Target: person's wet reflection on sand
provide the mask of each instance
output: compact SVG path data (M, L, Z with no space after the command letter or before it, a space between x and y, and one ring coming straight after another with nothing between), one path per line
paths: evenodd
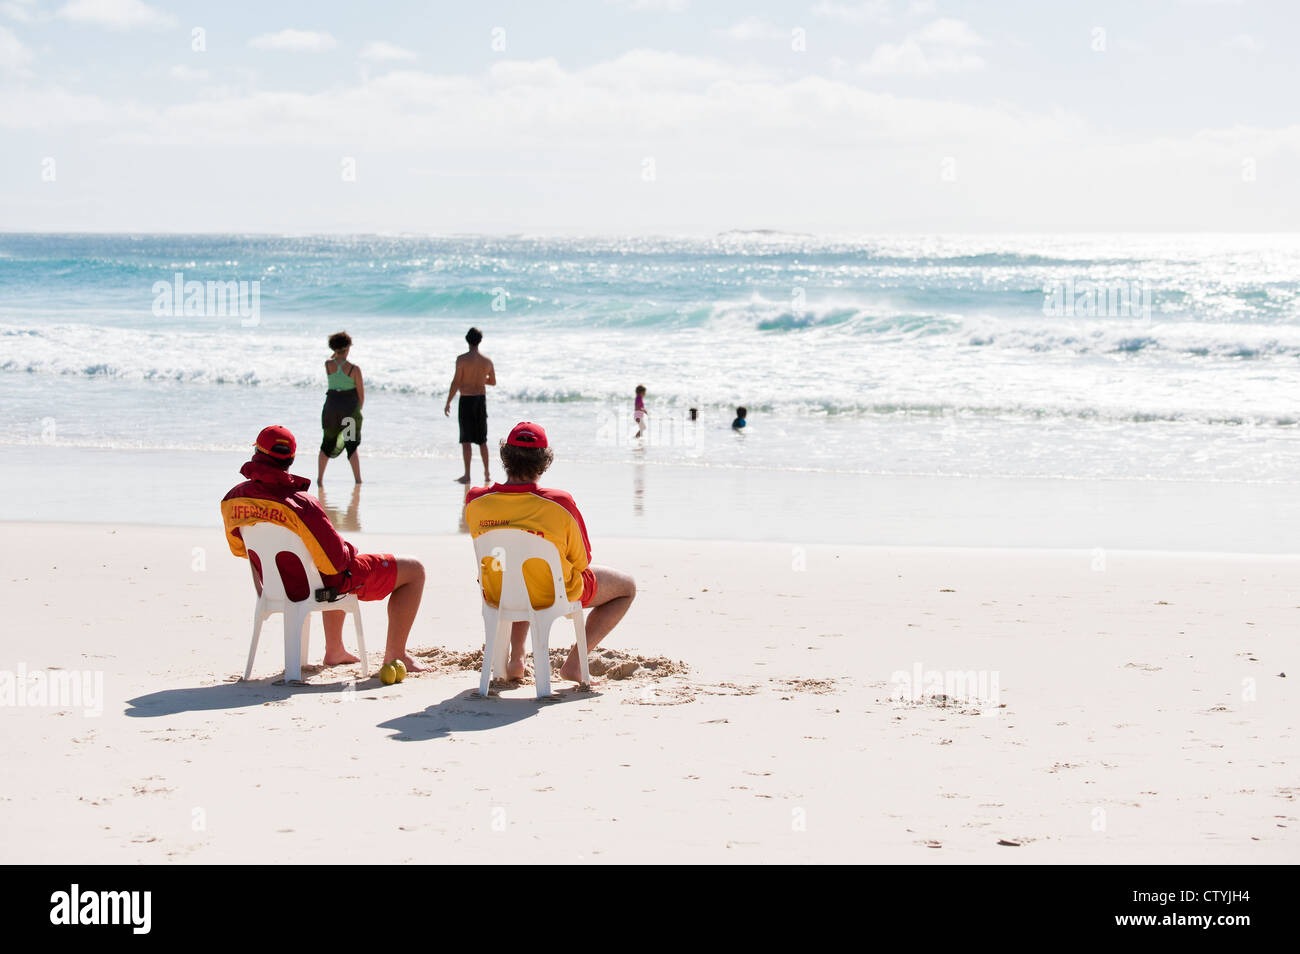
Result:
M317 497L331 522L340 531L360 532L362 528L359 519L359 499L362 485L355 482L346 509L331 506L327 500L325 491L323 486L317 486Z
M633 465L633 513L637 516L644 516L645 472L645 463L641 460L636 460Z

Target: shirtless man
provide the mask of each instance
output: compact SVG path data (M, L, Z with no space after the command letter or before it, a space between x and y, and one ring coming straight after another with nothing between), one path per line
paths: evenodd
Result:
M455 481L464 484L469 484L473 444L479 445L484 469L484 482L490 483L487 435L486 386L496 386L494 366L491 360L479 352L478 347L483 335L477 328L470 328L465 337L470 349L457 357L455 371L444 410L444 415L449 416L452 400L459 391L458 418L465 473Z

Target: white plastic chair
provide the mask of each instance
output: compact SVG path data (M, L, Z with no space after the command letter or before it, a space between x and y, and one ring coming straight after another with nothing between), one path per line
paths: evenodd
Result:
M499 606L493 608L484 597L482 608L485 631L484 659L480 683L480 694L487 697L492 674L504 675L508 658L512 622L528 621L530 625L536 694L539 698L550 695L549 631L556 619L567 618L573 620L579 655L582 685L590 685L584 615L581 603L568 601L559 551L555 545L541 536L518 529L503 528L486 532L473 539L478 563L480 593L482 596L482 568L484 559L494 559L503 573ZM543 560L551 570L554 598L551 606L534 610L523 574L523 565L530 559Z
M262 625L269 616L278 612L284 616L285 682L301 681L302 667L308 662L311 612L343 610L351 614L355 624L362 679L369 678L369 668L358 602L354 593L333 602L316 602L315 592L323 583L311 557L301 539L292 530L267 522L241 527L241 535L248 552L257 554L262 570L262 591L255 604L252 639L244 679L250 679ZM288 598L276 561L280 552L286 552L297 558L304 570L308 588L307 598L297 602Z

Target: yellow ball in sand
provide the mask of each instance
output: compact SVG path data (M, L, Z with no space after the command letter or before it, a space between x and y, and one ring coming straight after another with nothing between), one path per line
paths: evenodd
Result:
M391 685L398 681L398 672L393 663L385 663L380 669L379 674L381 682L385 685Z
M396 672L396 682L400 683L404 680L407 674L407 670L403 661L399 659L400 660L394 660L392 664Z

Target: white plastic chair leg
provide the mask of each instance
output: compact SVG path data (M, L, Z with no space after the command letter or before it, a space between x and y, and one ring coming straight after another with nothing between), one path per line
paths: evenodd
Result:
M499 635L495 647L493 662L493 668L498 678L504 678L506 673L512 647L513 624L517 621L507 613L503 619L499 619Z
M533 659L537 698L551 695L550 680L549 634L550 624L550 617L541 620L535 619L531 621Z
M580 664L581 685L590 686L591 680L588 663L587 641L585 627L585 619L583 609L579 609L571 615L574 626Z
M283 614L284 622L285 682L302 681L303 633L303 625L305 621L296 608L291 605L286 607Z
M253 632L244 678L245 682L250 679L258 645L260 632L265 618L260 603L255 607L253 623Z
M505 678L506 674L511 647L511 637L513 621L508 614L498 612L496 627L495 642L492 663L492 671L497 678Z
M365 645L361 614L358 606L352 605L351 612L354 622L358 645L358 655L360 659L361 675L362 680L368 679L369 673L368 657Z
M311 627L311 612L307 611L302 614L302 621L300 637L300 664L303 668L308 664L309 658L310 633Z
M500 627L500 610L494 611L485 605L484 613L485 635L485 641L480 683L480 696L488 697L490 683L495 661L496 650Z

